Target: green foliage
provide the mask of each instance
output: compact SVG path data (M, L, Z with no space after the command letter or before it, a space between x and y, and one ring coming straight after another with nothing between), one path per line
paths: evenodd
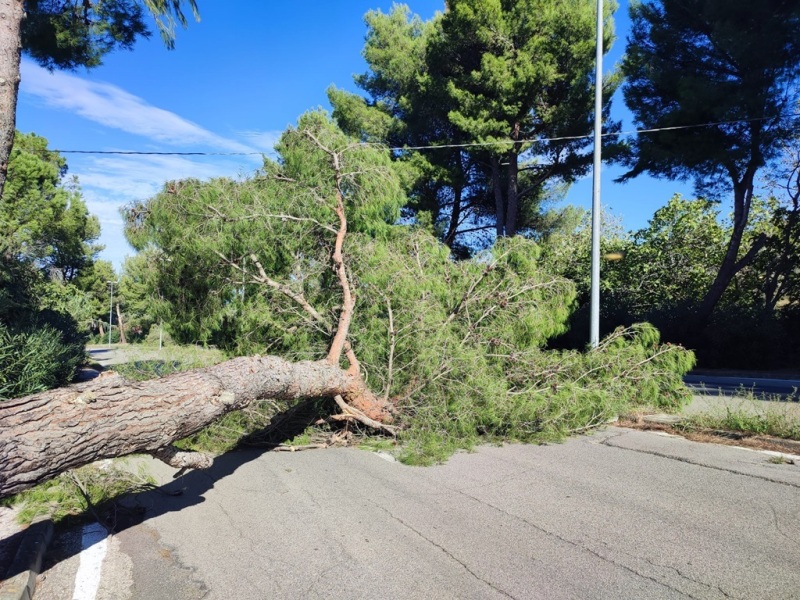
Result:
M717 205L704 199L688 200L676 195L649 220L647 227L633 233L630 242L622 247L623 257L621 261L609 263L604 274L605 284L609 293L607 303L625 308L633 319L651 318L656 313L676 313L680 308L699 304L714 278L725 251L725 242L730 233L720 219Z
M23 328L11 329L0 323L0 400L18 397L63 385L71 380L77 368L84 360L84 338L78 333L71 320L55 313L47 313L39 316L38 321ZM49 325L48 320L58 326Z
M619 330L604 340L599 349L587 352L569 351L546 351L536 348L520 352L512 352L495 360L502 366L505 377L498 377L497 368L487 372L481 363L471 362L464 365L463 380L448 377L440 393L445 395L446 402L433 397L424 398L424 391L416 401L408 427L400 436L402 443L401 460L413 464L427 464L444 459L455 450L490 441L539 442L557 440L570 433L601 424L635 406L656 406L664 410L676 410L691 398L681 378L694 364L694 356L677 346L658 346L658 332L650 325L639 325L629 330Z
M197 7L194 0L103 0L95 2L85 2L77 0L25 0L26 17L23 21L21 34L23 50L42 65L50 69L75 69L79 67L95 67L101 64L104 56L116 48L130 50L138 38L151 36L146 21L146 12L154 18L164 41L169 48L173 48L176 24L187 25L183 10L186 3L197 18Z
M80 323L88 315L90 329L94 333L99 334L99 324L103 322L103 328L107 327L109 315L110 287L109 282L118 280L118 276L115 272L113 266L109 261L101 260L94 260L88 267L79 271L77 277L71 282L78 291L82 293L83 301L83 312L80 316L75 313L71 313ZM115 296L120 290L115 284Z
M47 140L37 135L17 132L9 161L8 173L0 207L0 252L24 261L31 261L44 270L55 270L60 278L70 282L81 269L88 267L102 248L93 244L101 233L98 218L89 214L78 187L73 183L65 186L62 181L67 169L65 160L58 154L47 149Z
M773 0L754 3L743 0L651 0L631 4L632 27L623 68L626 76L625 99L639 126L649 129L685 125L713 123L709 126L653 132L637 137L629 163L632 169L627 178L644 172L670 178L696 178L705 185L714 185L731 177L739 181L748 169L758 168L780 150L781 142L794 136L796 125L792 117L798 100L800 68L800 8L797 3Z
M313 141L341 153L342 185L350 230L381 238L389 236L405 198L387 151L352 143L321 111L302 116L298 128L286 131L276 148L281 156L278 162L268 161L255 177L242 181L220 179L204 182L192 180L166 184L164 191L146 203L128 207L126 236L140 250L151 248L156 272L154 279L141 279L153 303L153 313L163 319L175 341L210 344L239 354L262 351L289 352L297 358L317 355L326 341L306 330L305 317L288 298L252 280L258 274L251 253L272 278L290 282L293 289L304 292L331 320L337 299L330 289L332 278L328 266L338 224L334 215L335 189L330 156Z
M76 185L62 185L67 163L60 155L47 149L47 140L33 134L17 133L11 155L5 189L0 205L0 359L0 398L10 398L62 385L70 381L78 365L83 361L85 336L79 330L87 330L95 314L92 298L78 283L79 276L86 279L94 268L94 256L101 248L93 244L100 232L97 218L89 214Z
M91 465L66 473L44 483L13 496L2 500L3 505L19 507L18 519L21 524L29 523L39 516L47 516L57 523L63 520L87 515L91 509L96 512L91 517L96 519L98 511L102 512L113 500L121 495L155 488L155 480L147 474L143 464L136 473L122 463L109 461L102 466Z
M438 146L442 149L398 152L410 194L408 207L416 216L431 214L437 235L461 258L491 244L492 236L484 230L495 228L499 236L524 231L542 233L543 200L557 196L557 183L568 184L587 170L590 160L586 139L549 143L551 137L581 136L590 132L593 112L594 2L551 3L540 0L461 0L448 3L447 10L425 23L404 5L395 5L388 14L371 10L365 17L368 29L363 53L370 71L355 77L356 84L369 95L369 100L331 87L328 93L337 123L349 134L397 147ZM614 3L606 3L606 52L612 42ZM618 77L612 74L605 83L605 118ZM539 140L535 143L508 144L509 140ZM468 145L498 142L486 148Z

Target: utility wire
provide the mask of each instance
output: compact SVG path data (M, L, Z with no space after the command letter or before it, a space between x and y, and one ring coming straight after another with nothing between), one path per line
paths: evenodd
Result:
M267 152L231 152L227 153L217 152L167 152L145 151L105 151L83 150L52 150L55 152L66 154L89 154L112 155L145 155L168 156L239 156L256 155L261 156Z
M391 147L387 149L394 151L447 149L482 147L506 144L531 144L547 142L575 141L594 138L593 134L518 140L511 139L488 142L478 142L455 144L430 145ZM727 125L739 124L787 118L795 118L800 117L800 112L776 117L765 117L693 124L615 132L608 132L601 134L601 138L612 137L630 137L635 135ZM107 151L85 150L53 150L62 154L126 155L163 156L262 156L269 152L176 152L138 151ZM382 146L382 144L374 142L362 142L363 146Z

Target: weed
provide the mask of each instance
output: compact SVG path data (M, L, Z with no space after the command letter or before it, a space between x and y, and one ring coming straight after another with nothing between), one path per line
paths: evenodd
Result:
M370 437L360 442L358 447L361 449L374 452L384 452L392 454L397 450L397 444L396 440L377 437Z
M733 431L764 435L793 440L800 440L800 412L792 410L792 404L783 402L767 402L758 399L751 393L735 406L726 406L723 412L714 412L687 416L684 426L688 428L701 428Z
M51 480L0 501L5 506L19 506L18 519L21 524L31 523L37 516L48 516L57 522L95 511L101 510L116 498L124 494L150 489L155 486L155 482L147 473L143 465L134 473L123 460L107 461L90 465L62 474Z

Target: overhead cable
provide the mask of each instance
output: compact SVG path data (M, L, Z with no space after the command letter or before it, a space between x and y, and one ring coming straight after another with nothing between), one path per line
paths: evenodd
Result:
M490 146L520 144L533 144L547 142L562 142L594 139L594 134L517 140L509 139L497 140L489 142L476 142L468 143L391 147L387 148L392 151L427 150L483 147ZM764 117L683 125L616 132L606 132L600 135L604 138L613 137L631 137L635 135L709 127L724 125L730 125L799 117L800 113L793 113L777 117ZM160 156L263 156L269 152L181 152L109 150L59 150L53 151L63 154L125 155ZM383 144L372 142L362 142L363 146L383 146Z

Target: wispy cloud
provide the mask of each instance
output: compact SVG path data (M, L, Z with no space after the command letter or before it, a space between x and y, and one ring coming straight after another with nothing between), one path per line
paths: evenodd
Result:
M206 161L177 156L103 156L92 158L72 167L71 171L77 174L83 188L97 195L101 194L118 201L126 201L144 199L155 194L166 181L189 178L206 179L224 176L235 176L244 170L244 166L232 161Z
M268 155L275 155L275 150L274 148L284 131L276 130L261 131L253 130L248 131L243 131L238 133L239 136L247 140L249 144L254 146L259 150L263 151Z
M102 125L147 138L151 140L185 148L199 145L209 149L232 152L258 152L253 148L243 143L220 136L172 112L153 106L141 98L111 84L89 80L64 72L50 72L29 61L23 61L21 91L39 98L49 107L70 112Z
M68 112L113 130L140 137L149 149L155 146L162 152L165 144L177 151L236 152L257 154L245 156L107 155L68 154L70 173L78 176L90 212L98 216L102 229L101 243L107 247L102 256L120 267L125 255L132 253L124 239L120 207L132 201L144 200L156 194L166 181L193 178L204 180L221 176L234 177L250 173L261 164L261 153L272 154L280 133L275 131L255 131L235 132L236 140L219 135L170 111L157 107L117 86L62 72L51 73L28 61L22 61L21 101L32 100L52 110ZM119 141L112 135L115 146L109 147L108 138L100 137L106 143L90 149L111 151L118 150Z

